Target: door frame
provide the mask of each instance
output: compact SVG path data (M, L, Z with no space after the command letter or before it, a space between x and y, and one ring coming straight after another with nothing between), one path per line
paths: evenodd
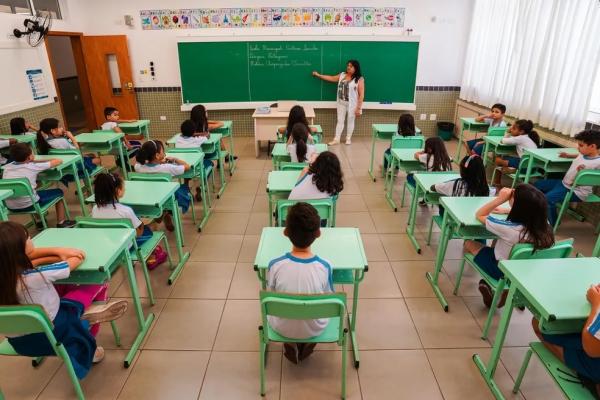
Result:
M50 31L44 40L54 83L58 99L62 117L65 128L68 129L62 100L58 84L56 77L56 73L51 54L51 49L48 42L48 36L64 36L69 37L76 67L80 89L81 99L84 107L86 120L86 128L90 131L97 128L98 123L95 119L87 72L83 54L82 40L83 32L54 31Z

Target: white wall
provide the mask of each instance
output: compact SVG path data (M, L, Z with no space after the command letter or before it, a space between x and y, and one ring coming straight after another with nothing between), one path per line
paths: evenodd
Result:
M177 47L177 37L190 34L197 35L212 35L291 34L351 33L369 35L373 33L402 33L401 28L395 32L387 28L260 28L141 31L139 13L141 9L188 8L216 7L216 2L207 0L175 0L167 2L159 0L102 0L79 0L72 16L79 22L83 21L83 33L92 35L123 34L128 35L130 53L136 86L180 86ZM462 78L463 65L474 0L374 0L348 0L342 3L338 1L330 2L327 6L369 6L406 7L405 28L413 28L413 34L422 36L417 80L417 85L448 86L459 86ZM217 3L219 7L270 7L281 6L300 7L323 6L323 3L313 0L299 0L277 1L223 0ZM144 79L139 71L148 68L149 61L155 61L156 80ZM135 27L126 27L123 17L126 13L134 17Z
M72 77L77 76L77 71L73 54L70 38L66 36L52 36L48 38L48 46L54 62L54 71L57 79Z

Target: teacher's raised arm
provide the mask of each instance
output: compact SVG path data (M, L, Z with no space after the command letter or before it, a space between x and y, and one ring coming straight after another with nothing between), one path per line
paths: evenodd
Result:
M349 60L346 67L346 71L335 75L323 75L315 71L311 75L328 82L338 83L336 103L337 101L337 120L335 138L328 145L334 145L339 144L344 127L344 119L347 119L346 127L347 131L345 144L350 145L354 127L355 117L362 115L362 107L364 99L365 88L359 62L356 60Z

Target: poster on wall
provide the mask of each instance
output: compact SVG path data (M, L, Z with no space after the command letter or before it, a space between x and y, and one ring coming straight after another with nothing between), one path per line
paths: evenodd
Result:
M215 28L247 28L270 27L369 27L400 28L404 27L405 17L405 8L395 7L310 7L306 8L288 7L270 7L264 8L182 9L141 10L140 14L142 30L194 29Z
M26 70L26 74L32 94L33 100L38 100L45 99L49 97L46 87L44 75L42 69L34 69L32 70Z

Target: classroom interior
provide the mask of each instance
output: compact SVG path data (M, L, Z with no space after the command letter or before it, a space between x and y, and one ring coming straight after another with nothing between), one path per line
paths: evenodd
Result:
M96 341L106 349L106 356L80 383L86 399L340 399L341 351L335 343L319 344L312 356L295 366L284 357L281 343L270 343L266 356L266 396L259 395L259 327L262 323L259 296L261 288L254 266L261 235L270 220L267 181L276 167L265 142L256 157L254 107L210 110L209 119L232 121L235 165L221 164L225 186L215 168L216 191L210 191L211 212L200 232L189 211L182 215L183 251L190 255L173 283L167 283L172 273L167 262L149 272L155 302L152 306L139 263L135 270L143 314L156 316L127 369L122 365L138 333L133 296L123 267L110 280L110 298L129 300L129 311L117 322L122 343L118 347L109 324L103 324ZM434 225L431 243L426 245L430 220L439 213L437 205L416 205L414 237L422 248L418 254L407 233L411 199L399 206L405 172L397 174L392 194L397 210L388 203L381 159L391 141L374 139L372 124L396 124L401 110L368 109L358 118L351 145L342 144L327 147L340 159L345 184L336 204L336 228L358 228L368 266L358 294L356 340L360 354L360 366L356 368L351 344L348 349L346 399L494 399L472 356L477 353L485 363L491 357L503 309L497 310L487 339L480 338L488 313L477 288L481 277L473 268L466 267L458 294L452 291L463 255L463 240L450 240L439 277L439 288L450 306L446 313L425 276L433 271L440 244L440 228ZM77 35L127 35L137 120L147 120L150 138L166 141L179 131L179 124L189 116L189 109L184 109L176 45L182 30L142 31L139 21L140 9L215 7L207 1L180 0L173 5L157 0L121 2L114 0L58 0L62 17L54 21L49 42L34 49L0 40L0 55L34 58L24 65L54 71L46 77L49 99L36 102L0 101L0 133L5 133L10 119L19 115L34 123L46 117L57 117L74 133L85 133L97 128L95 110L72 75L56 76L67 38L76 50ZM406 9L404 27L413 28L420 45L412 113L425 138L438 135L438 121L455 123L454 136L444 144L451 157L464 150L458 139L464 119L489 113L489 105L469 100L461 90L475 12L486 3L494 3L499 16L503 8L491 0L458 0L450 3L439 0L407 0L398 3ZM493 380L505 399L560 399L566 396L539 359L533 356L518 393L511 392L531 342L539 341L531 327L533 314L526 308L513 311ZM0 399L77 399L61 360L50 356L34 368L30 357L0 356ZM556 233L556 240L574 239L572 256L597 257L600 206L587 204L579 210L580 218L566 214ZM600 71L596 77L581 129L600 130ZM548 148L578 146L571 136L540 124L535 126ZM315 108L314 123L323 127L324 144L333 138L336 120L335 108ZM82 215L80 201L72 184L64 193L73 219ZM12 31L24 17L0 12L0 33ZM315 28L318 34L334 33L368 35L373 28ZM175 263L181 262L176 233L165 232ZM347 293L349 311L353 305L352 284L335 284L336 291ZM227 1L221 7L255 7L248 1ZM279 28L285 33L306 34L311 28ZM116 167L114 156L101 156L103 167ZM206 206L196 201L195 212L200 221ZM288 3L295 7L321 5L293 0ZM397 7L397 2L378 0L376 6ZM223 29L227 35L244 35L241 29ZM123 15L134 16L134 26L125 26ZM48 226L55 226L55 212L48 213ZM28 218L10 215L9 220L26 223ZM11 76L3 76L3 87L9 88ZM154 63L157 75L149 76L150 62ZM250 35L267 28L249 28ZM507 123L517 119L508 110ZM28 228L32 237L40 233L33 227ZM221 138L228 150L231 144L228 138ZM503 185L511 186L511 180L504 176ZM487 167L489 180L494 167ZM393 33L406 35L405 28ZM268 1L257 5L271 7ZM593 15L600 21L600 10ZM146 50L155 45L152 55Z

